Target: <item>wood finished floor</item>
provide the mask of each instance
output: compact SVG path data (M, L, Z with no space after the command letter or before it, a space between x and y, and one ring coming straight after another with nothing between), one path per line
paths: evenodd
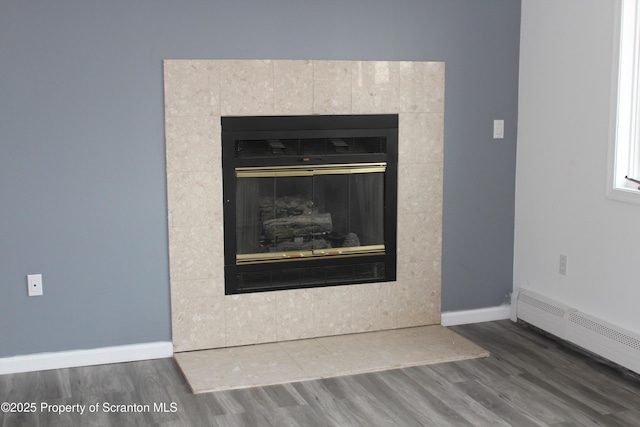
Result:
M173 360L169 359L6 375L0 376L0 402L37 403L38 413L0 413L0 426L353 426L636 426L640 426L640 382L532 331L506 320L451 328L491 352L489 358L258 388L193 395ZM49 404L89 405L99 403L101 409L95 413L57 415L40 411L42 402ZM103 402L112 405L149 405L149 409L139 413L105 412ZM165 404L167 412L154 412L154 403Z

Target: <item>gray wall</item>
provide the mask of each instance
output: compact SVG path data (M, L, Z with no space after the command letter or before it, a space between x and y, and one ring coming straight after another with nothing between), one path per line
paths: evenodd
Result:
M0 0L0 356L171 340L168 266L163 113L162 58L248 59L446 60L446 98L442 309L448 311L500 305L512 287L515 152L520 0L214 0L117 0L94 2L82 0ZM26 274L43 273L44 297L26 297ZM506 119L506 139L496 142L490 138L493 118Z

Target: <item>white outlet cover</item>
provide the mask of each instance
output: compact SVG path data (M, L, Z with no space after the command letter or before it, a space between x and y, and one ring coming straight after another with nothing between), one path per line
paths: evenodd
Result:
M42 275L40 274L33 274L27 276L28 288L28 296L43 296Z
M566 276L567 274L568 259L566 255L560 255L559 260L559 274Z

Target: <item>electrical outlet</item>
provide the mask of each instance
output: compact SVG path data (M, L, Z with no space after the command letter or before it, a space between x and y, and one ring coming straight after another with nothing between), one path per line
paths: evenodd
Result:
M504 137L504 120L494 120L493 125L493 138L496 139L503 139Z
M561 254L559 258L559 274L567 276L567 265L568 259L567 261L567 256Z
M42 274L33 274L31 275L27 275L28 289L28 296L43 296Z

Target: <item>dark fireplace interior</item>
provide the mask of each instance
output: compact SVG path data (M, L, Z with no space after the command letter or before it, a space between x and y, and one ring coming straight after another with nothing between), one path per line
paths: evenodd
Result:
M240 117L222 117L225 260L225 289L227 295L262 291L392 281L396 280L396 236L398 115L357 115L317 116Z

